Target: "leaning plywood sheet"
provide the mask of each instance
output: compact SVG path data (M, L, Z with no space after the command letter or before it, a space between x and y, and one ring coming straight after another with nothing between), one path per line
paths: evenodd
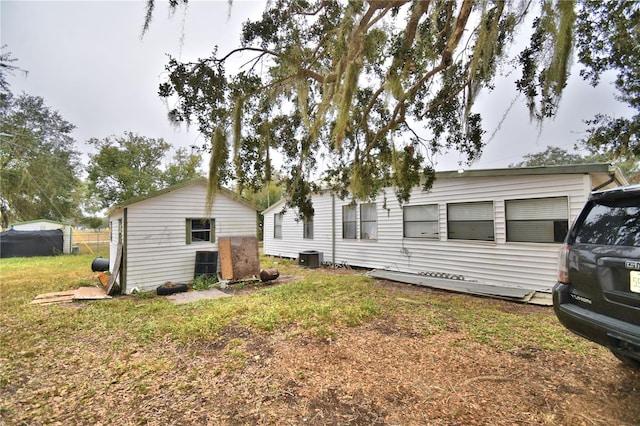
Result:
M119 274L122 264L123 248L122 244L118 244L116 257L113 270L112 272L106 288L106 293L110 295L112 294L114 289L114 285Z
M501 298L522 302L530 302L536 291L529 288L510 287L491 285L476 282L461 280L440 279L407 273L383 270L373 270L368 274L375 278L383 279L451 291L479 295Z
M253 236L239 236L235 237L220 237L219 242L219 254L221 274L221 279L236 281L256 277L260 274L260 269L257 238Z

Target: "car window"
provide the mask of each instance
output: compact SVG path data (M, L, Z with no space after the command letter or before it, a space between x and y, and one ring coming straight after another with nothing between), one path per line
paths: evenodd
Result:
M628 246L640 246L640 207L637 201L629 200L612 203L600 204L594 203L583 221L577 228L575 239L575 243L581 243L603 245Z

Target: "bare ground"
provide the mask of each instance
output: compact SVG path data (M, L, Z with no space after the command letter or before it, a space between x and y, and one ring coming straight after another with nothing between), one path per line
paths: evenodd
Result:
M531 346L502 351L470 340L456 325L454 317L443 332L427 336L412 318L377 319L358 327L340 329L338 334L324 338L308 335L294 327L271 334L257 333L237 325L226 328L217 342L181 345L170 339L137 346L122 343L115 335L110 342L90 336L69 345L64 352L21 377L20 385L2 389L1 424L119 424L180 425L193 424L368 425L640 425L640 374L623 366L604 349L595 345L582 357ZM487 299L487 304L522 316L534 313L553 315L552 309ZM374 285L406 294L432 292L428 289L378 281ZM24 357L38 357L37 349Z

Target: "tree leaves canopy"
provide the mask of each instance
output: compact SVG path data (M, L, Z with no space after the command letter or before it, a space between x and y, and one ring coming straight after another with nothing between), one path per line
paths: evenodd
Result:
M407 201L411 188L422 183L424 190L431 188L434 172L429 156L444 150L458 150L471 162L481 155L484 142L481 115L472 108L480 90L490 89L499 66L506 62L505 52L528 12L537 11L530 45L516 58L523 71L516 87L525 95L533 119L543 120L554 115L567 80L577 18L575 1L495 1L451 0L411 1L407 0L295 1L270 1L260 20L244 23L240 47L220 57L215 49L210 57L184 64L172 58L167 65L168 79L160 87L160 96L178 101L168 114L174 122L197 123L199 130L212 138L211 191L235 178L240 188L246 185L259 186L270 177L271 164L270 151L278 152L284 159L284 173L290 205L297 206L302 217L313 213L308 194L317 189L319 168L326 185L342 194L365 200L375 196L385 186L395 186L399 202ZM239 53L254 55L239 72L227 73L227 59ZM595 6L585 3L586 14ZM148 7L147 24L153 9Z
M580 62L585 65L585 69L581 71L581 75L595 85L599 82L600 76L607 71L614 70L617 74L614 84L618 93L618 100L628 105L635 113L631 118L612 117L604 112L585 122L591 127L583 141L583 145L595 154L605 154L612 153L617 157L629 160L640 158L640 2L619 0L607 1L588 0L582 3L578 21L578 54Z
M88 144L93 145L98 153L89 154L90 160L87 168L88 178L88 188L89 196L99 200L101 208L108 208L134 197L142 196L180 182L195 178L199 176L197 169L200 162L200 155L190 155L185 149L179 149L175 154L171 163L165 166L163 162L170 149L171 145L162 139L155 139L137 135L131 132L126 132L120 137L112 136L101 140L95 138L89 139Z
M0 209L3 227L7 227L10 221L25 221L39 219L62 221L77 217L81 194L78 176L81 167L78 153L75 148L75 142L71 135L74 126L62 118L59 113L46 106L42 98L24 94L16 98L9 96L0 111Z

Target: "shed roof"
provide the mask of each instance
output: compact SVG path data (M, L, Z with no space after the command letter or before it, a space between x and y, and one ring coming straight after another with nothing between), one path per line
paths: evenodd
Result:
M173 192L194 185L206 185L208 181L206 178L197 178L195 179L189 180L151 193L143 196L134 197L112 207L107 211L107 215L110 216L115 212L122 209L147 200ZM221 188L218 190L238 202L243 204L252 209L258 211L257 207L241 197L232 191L225 188Z
M9 224L9 228L11 228L16 225L24 225L28 224L44 222L49 223L63 225L68 225L67 223L46 219L36 219L34 220L28 221L16 222Z

